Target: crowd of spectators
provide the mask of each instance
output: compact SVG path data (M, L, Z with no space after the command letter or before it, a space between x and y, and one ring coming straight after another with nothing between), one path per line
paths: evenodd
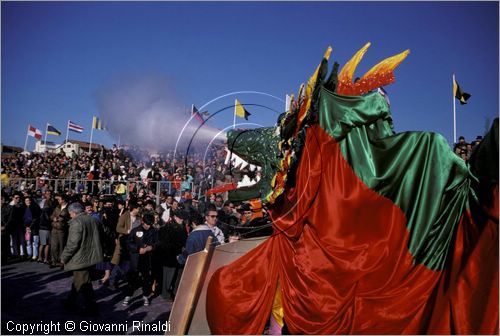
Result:
M214 146L212 154L205 161L201 154L194 153L189 155L188 159L183 155L178 154L174 158L172 153L160 154L149 156L147 152L134 148L130 148L126 151L113 146L112 150L105 150L88 155L87 153L67 155L63 152L57 153L41 153L19 154L2 158L2 185L4 191L10 192L9 185L19 190L44 190L48 188L55 189L54 180L74 181L63 186L67 191L79 193L87 192L92 194L105 193L109 194L118 193L123 196L127 192L124 188L125 182L131 188L130 192L137 193L157 192L158 182L169 182L169 193L176 194L186 191L199 194L209 188L222 183L228 179L228 167L224 165L224 148ZM22 185L14 185L10 182L19 180ZM205 190L195 190L203 187Z
M454 148L453 149L455 154L462 158L464 161L468 162L469 159L471 154L474 147L480 144L482 140L482 136L477 136L475 140L469 143L467 143L464 137L460 135L458 142L454 144Z
M123 291L123 305L128 305L135 290L142 286L144 305L148 305L152 297L159 295L170 301L174 298L179 279L188 255L201 250L208 236L212 236L215 244L224 244L243 238L269 235L272 231L266 210L259 202L245 202L235 203L228 201L225 194L206 194L207 188L233 181L228 168L224 163L225 153L222 147L215 147L212 155L204 162L201 155L179 156L174 158L171 154L149 156L137 150L127 151L114 146L112 150L91 154L72 155L68 156L63 153L41 153L22 154L2 159L2 263L14 261L45 263L50 268L64 268L61 258L67 243L71 220L68 210L69 204L80 203L85 209L85 216L91 216L99 223L100 237L104 259L96 265L99 282L104 286ZM81 185L77 182L68 184L56 191L51 183L51 179L69 179L86 181ZM114 188L104 190L99 180L113 181ZM169 188L165 188L158 194L157 184L161 182L168 182ZM128 190L122 193L118 187L122 183L126 183ZM21 186L18 181L26 181Z

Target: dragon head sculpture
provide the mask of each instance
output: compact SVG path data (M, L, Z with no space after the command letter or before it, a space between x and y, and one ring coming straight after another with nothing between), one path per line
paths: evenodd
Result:
M229 132L227 141L229 151L226 159L226 163L230 161L232 169L240 169L243 180L238 184L238 188L229 192L229 198L233 201L241 201L258 198L271 192L272 179L278 170L279 164L279 152L278 148L279 138L275 133L275 129L271 127L248 130L233 130Z
M239 169L243 178L237 185L235 189L229 191L229 199L235 201L241 201L259 198L264 203L273 203L284 191L288 185L293 185L295 170L301 155L307 127L317 122L320 117L318 103L322 88L326 89L339 95L350 96L360 96L380 87L394 82L394 69L409 55L409 50L383 60L373 67L363 76L359 80L353 81L354 72L371 43L366 43L345 65L340 72L337 72L339 65L335 62L330 75L327 80L328 60L332 51L332 47L328 48L321 62L307 83L300 86L297 97L292 95L290 105L287 111L279 116L276 127L245 130L233 130L228 133L228 155L226 159L226 164L230 161L233 169Z

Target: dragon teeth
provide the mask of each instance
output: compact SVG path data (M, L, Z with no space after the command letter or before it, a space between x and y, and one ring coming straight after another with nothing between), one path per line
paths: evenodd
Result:
M231 152L227 147L225 148L226 152L226 156L224 164L226 165L228 164L231 157Z
M244 160L237 156L236 155L234 162L234 167L235 169L240 167L240 166L244 161Z
M254 170L260 171L263 169L259 166L252 164L249 163L240 157L236 154L231 152L228 148L225 148L226 152L226 155L224 163L228 165L230 161L233 168L234 169L238 168L241 170L249 166L250 171L256 171Z
M242 179L237 185L238 188L243 187L247 187L255 185L258 182L254 180L249 180L251 179L247 176L249 175L244 175Z
M249 175L244 175L241 181L238 182L238 187L245 187L250 185L250 180L248 176Z

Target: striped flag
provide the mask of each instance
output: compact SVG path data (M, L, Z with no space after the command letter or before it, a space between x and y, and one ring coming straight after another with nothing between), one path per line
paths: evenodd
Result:
M47 126L47 134L59 136L61 135L61 132L51 125L49 123Z
M41 130L40 130L35 127L31 125L29 125L28 130L28 135L34 137L39 140L42 138L42 134Z
M92 128L95 129L100 130L104 130L106 129L102 122L98 117L94 116L93 119L92 124Z
M78 133L82 133L84 129L83 127L77 124L76 124L69 120L68 123L68 130L70 130Z

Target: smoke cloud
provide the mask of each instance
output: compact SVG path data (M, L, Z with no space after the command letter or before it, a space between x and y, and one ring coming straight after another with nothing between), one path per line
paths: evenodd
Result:
M181 131L191 116L191 105L181 104L173 84L166 76L154 75L128 75L115 78L101 88L96 96L98 111L110 134L116 139L120 138L120 143L138 146L142 149L150 151L161 151L165 152L174 149L177 143L177 152L185 151L189 143L193 139L190 152L194 149L204 150L206 145L213 140L218 131L207 125L202 126L193 138L194 133L201 124L193 117L181 135ZM225 138L225 134L218 136L221 140Z

